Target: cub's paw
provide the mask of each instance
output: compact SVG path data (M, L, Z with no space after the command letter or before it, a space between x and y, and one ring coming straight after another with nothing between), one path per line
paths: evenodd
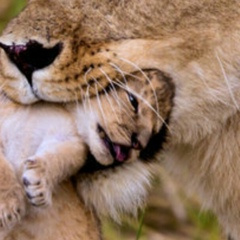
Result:
M51 205L52 199L52 191L46 175L46 167L43 161L36 159L29 159L25 161L24 165L24 169L22 178L24 187L25 189L26 195L30 203L34 206L40 207L41 206L46 206Z
M7 189L3 190L1 185L0 192L0 229L9 229L15 226L21 219L25 214L26 210L26 204L24 192L21 185L16 183L15 186L11 186Z

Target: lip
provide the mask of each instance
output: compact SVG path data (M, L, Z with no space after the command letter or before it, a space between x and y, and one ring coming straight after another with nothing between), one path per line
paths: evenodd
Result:
M155 156L163 149L163 145L167 140L167 136L168 130L167 125L163 125L163 126L158 133L151 137L146 147L140 150L139 158L138 159L143 162L148 163L156 160ZM84 166L83 166L79 172L80 173L86 173L86 174L90 173L94 173L100 171L106 171L120 167L123 165L123 162L115 161L111 164L106 166L99 163L91 153L89 152L87 159ZM169 119L165 120L168 124L169 120Z
M122 166L122 162L119 162L115 161L111 164L106 166L99 163L91 153L89 151L88 155L87 160L84 165L79 171L79 173L85 173L85 174L98 172L99 171L107 171L111 169L113 169L117 167Z
M132 147L113 142L111 140L106 133L102 127L98 124L97 128L98 130L99 135L102 140L104 146L108 149L112 156L114 160L120 163L124 162L128 160L130 156L130 154Z

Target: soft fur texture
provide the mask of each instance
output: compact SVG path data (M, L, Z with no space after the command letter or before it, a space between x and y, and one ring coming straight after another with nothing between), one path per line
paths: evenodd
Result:
M75 189L73 188L70 180L63 182L62 181L75 173L84 163L87 151L83 142L77 134L77 130L73 120L68 112L63 107L49 104L39 103L27 107L16 104L2 97L0 109L1 114L0 119L1 150L0 165L1 176L0 181L0 239L38 240L63 239L75 240L79 239L94 240L99 240L101 236L99 228L99 224L97 216L86 207L77 195ZM27 197L29 201L27 204Z
M149 70L135 75L131 79L127 78L128 86L120 89L116 86L108 93L91 100L91 105L88 101L81 104L68 104L60 105L41 102L26 106L19 105L2 96L1 101L0 131L1 155L0 162L1 168L0 211L0 239L11 239L14 235L18 239L51 239L56 237L55 228L56 215L62 218L58 223L59 232L58 239L79 239L88 240L100 238L97 216L102 215L108 215L119 221L119 214L127 212L136 215L139 208L144 205L152 174L156 161L152 163L141 161L136 161L139 157L141 149L146 147L151 139L151 134L160 130L168 117L172 106L173 87L166 77L156 70ZM76 173L76 172L83 167L77 178L77 189L79 193L79 198L85 200L85 208L68 180L64 183L61 182ZM88 163L92 158L87 158L87 148L84 140L88 145L94 158L93 162L103 168L93 174L94 169L87 169ZM67 226L63 226L65 220L72 224L70 230L65 233ZM148 107L158 108L159 117ZM139 127L144 124L149 125L148 130ZM83 225L69 233L78 223ZM158 92L159 98L152 97L154 91ZM94 233L86 235L85 228ZM35 231L35 224L39 224L39 230ZM155 119L152 124L146 124L151 119ZM90 216L89 211L90 207L94 213ZM135 94L140 98L138 104ZM26 196L31 204L27 205ZM137 106L139 112L134 111ZM98 131L101 125L102 132ZM127 122L124 128L123 122ZM34 221L28 221L34 217ZM126 114L121 116L122 111ZM67 205L71 205L68 210Z
M110 216L118 221L120 213L129 213L136 216L140 207L143 207L151 181L151 177L157 168L158 163L155 158L155 154L164 143L165 139L165 130L167 127L167 120L172 109L172 101L174 93L174 87L171 80L160 72L155 70L148 70L148 71L135 73L130 77L126 78L127 84L114 86L109 92L87 101L75 108L75 117L77 123L78 131L82 138L89 147L91 152L100 163L107 165L106 168L97 166L87 160L86 164L77 176L77 189L87 206L93 206L97 213L100 215ZM114 160L105 144L106 135L111 140L114 150L115 160ZM159 140L159 145L155 147L154 136ZM104 132L98 130L99 124Z
M240 2L235 0L152 0L104 1L92 0L71 0L67 2L59 0L44 1L40 0L30 0L27 7L18 17L9 24L1 38L1 42L8 45L17 44L25 44L30 40L35 40L43 44L47 48L61 42L64 48L52 64L32 73L32 88L28 83L23 75L19 76L20 72L9 60L2 50L1 55L2 90L13 100L23 103L31 103L40 99L55 101L68 101L82 98L80 93L96 95L96 88L100 91L112 81L127 73L136 71L140 68L156 68L168 74L173 80L176 87L175 104L169 124L170 132L168 146L165 151L166 166L172 171L179 180L183 181L189 190L194 190L199 194L204 206L212 209L216 214L225 231L231 235L234 240L240 236L240 215L239 162L240 148L239 109L240 101L239 86L240 50L239 46L240 36Z

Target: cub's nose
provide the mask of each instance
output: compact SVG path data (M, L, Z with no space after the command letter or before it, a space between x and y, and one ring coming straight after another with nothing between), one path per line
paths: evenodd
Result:
M60 53L63 47L63 43L58 43L54 46L50 48L44 48L42 44L37 42L37 41L30 40L27 44L17 45L18 44L6 45L0 42L0 46L6 53L8 57L18 68L26 77L30 85L32 85L32 75L35 70L41 69L50 65L56 58Z

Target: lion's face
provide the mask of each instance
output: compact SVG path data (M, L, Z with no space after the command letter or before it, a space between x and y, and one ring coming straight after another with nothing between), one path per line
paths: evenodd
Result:
M240 86L239 76L240 62L239 34L240 10L238 2L225 3L225 1L190 1L186 0L177 2L172 0L167 1L151 0L151 4L145 0L113 1L96 1L72 0L67 2L59 0L44 1L40 0L33 0L28 2L27 6L18 17L10 22L0 39L2 49L0 53L0 81L2 90L9 98L21 103L28 104L41 100L60 102L72 101L100 93L113 82L123 78L126 74L144 69L154 68L160 70L170 76L176 86L175 105L172 117L174 139L191 143L212 131L238 109L240 98L237 90ZM221 116L221 120L215 121Z
M96 1L72 0L67 2L59 0L44 1L38 0L33 0L28 2L27 6L20 15L9 23L0 40L5 51L1 50L1 86L4 92L12 99L21 103L29 104L40 99L59 102L80 99L82 91L86 94L96 95L96 87L101 92L101 88L96 82L105 87L114 79L123 75L127 72L132 72L146 68L158 68L169 73L178 84L189 83L196 79L197 84L204 85L199 74L201 70L206 74L217 75L213 72L205 72L217 68L218 75L222 75L214 49L221 43L222 37L228 37L222 33L237 31L238 16L236 11L238 7L231 4L193 1L183 1L185 2L151 0L149 5L146 0L134 1ZM195 64L194 77L190 72L189 77L179 75L179 70L188 71L189 63L197 63L202 60L208 66L199 66ZM233 39L228 39L237 45L239 37L236 33ZM213 59L212 66L205 62ZM41 60L41 64L34 62L36 58ZM220 56L223 62L226 56ZM234 53L229 49L230 55Z
M82 89L85 93L89 85L89 90L90 94L96 94L95 89L95 82L99 81L104 88L109 83L109 79L121 74L115 72L117 65L111 60L116 54L114 48L110 48L109 42L123 39L134 38L139 38L150 34L149 30L145 34L140 28L136 29L136 23L140 20L138 16L133 14L129 15L125 10L127 8L140 11L144 1L139 1L137 5L135 1L97 1L71 0L66 2L61 0L41 1L35 1L33 0L28 2L27 7L21 12L19 16L11 21L5 30L0 41L0 47L6 51L1 50L1 80L3 91L12 99L21 103L28 104L42 99L50 101L70 101L80 97Z
M126 77L126 85L119 82L111 85L111 88L95 98L87 99L83 99L83 104L70 106L75 109L75 118L79 133L90 148L91 155L87 160L77 177L77 189L87 205L94 206L98 214L103 215L109 215L119 221L119 213L130 213L135 215L140 207L144 204L146 198L148 187L151 181L151 176L158 168L158 159L162 148L166 142L167 136L169 130L168 122L172 108L174 91L174 86L170 78L157 70L145 70Z
M0 39L0 84L2 92L17 103L29 104L41 100L64 102L87 99L91 96L99 96L113 85L121 81L126 88L126 76L142 69L158 69L171 79L175 87L175 93L169 126L168 148L164 153L172 170L182 177L189 175L195 181L193 185L199 185L204 199L207 199L207 205L222 213L223 209L234 209L223 214L223 223L228 225L229 219L235 224L239 219L238 211L234 211L240 197L230 183L239 183L239 175L235 173L239 168L237 160L239 155L239 132L240 80L240 2L235 0L104 0L48 0L30 0L20 15L9 23ZM105 195L101 203L107 202L109 207L115 199L121 208L127 201L131 203L128 210L136 205L136 198L141 200L145 192L142 187L149 183L149 172L140 160L123 165L115 176L115 170L106 173L106 181L97 178L96 185L85 182L84 194L92 190L86 201L94 199L98 205L98 196L95 187L103 184L101 190ZM111 115L106 117L101 116L100 106L93 128L98 136L102 136L103 141L99 138L96 146L101 146L106 157L124 159L122 145L132 145L132 134L139 129L133 126L125 139L119 134L122 130L118 130L111 134L103 121L114 119L114 111L108 109ZM135 195L130 189L126 197L111 199L106 189L114 189L115 185L114 177L120 176L124 180L116 185L122 189L117 194L124 193L127 179L134 185ZM145 120L144 126L147 130L156 128ZM128 112L131 118L135 117L127 99ZM102 143L110 138L112 147ZM232 235L239 237L238 225ZM221 178L228 179L229 175L233 180L222 183ZM126 99L126 91L120 95L122 100ZM128 115L121 120L129 121ZM149 140L148 133L144 139ZM231 217L237 213L236 219ZM109 164L102 159L102 163ZM232 190L232 195L227 190Z
M95 98L89 99L84 99L81 105L74 106L76 123L80 134L89 147L91 152L99 163L103 165L119 164L132 161L141 158L149 159L155 156L144 156L143 153L154 135L160 135L155 138L156 144L160 149L165 137L160 132L162 128L168 129L167 121L169 120L170 112L172 108L172 103L174 92L174 87L171 80L159 71L155 70L145 70L126 77L127 84L118 83L112 84L111 88Z

